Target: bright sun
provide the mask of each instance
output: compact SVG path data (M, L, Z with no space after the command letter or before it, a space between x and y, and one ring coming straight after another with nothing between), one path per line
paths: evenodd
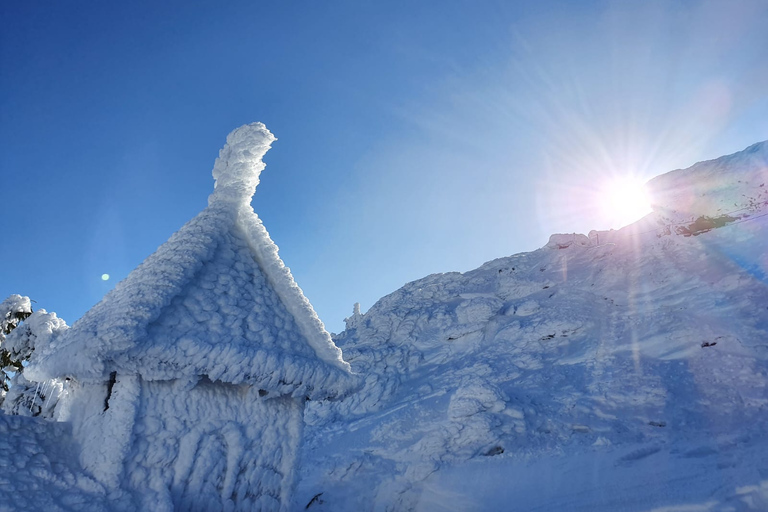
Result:
M633 177L627 176L623 177L617 177L605 182L600 192L600 204L603 218L609 223L609 227L618 229L634 222L651 212L650 203L642 181Z

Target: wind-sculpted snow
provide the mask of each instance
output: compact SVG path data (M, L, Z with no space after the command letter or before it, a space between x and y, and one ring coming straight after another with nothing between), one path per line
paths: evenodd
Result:
M238 207L250 205L251 199L260 180L260 174L265 167L262 159L276 138L266 127L263 123L254 123L239 127L231 132L227 137L225 146L220 150L219 157L216 159L212 173L215 180L215 190L209 199L209 204L216 202L232 202Z
M411 283L379 301L365 315L357 311L347 320L347 329L335 338L353 369L366 377L364 390L337 403L309 405L304 465L297 504L313 510L768 510L768 463L755 454L765 450L768 424L768 213L758 177L766 172L764 144L748 148L745 153L677 172L674 183L698 182L702 168L719 170L718 184L734 179L750 209L748 215L695 233L675 230L668 209L661 208L641 221L622 230L581 235L555 235L541 250L492 261L471 272L433 275ZM704 182L692 204L722 204L735 188ZM546 474L539 488L528 467ZM710 210L693 208L693 215L712 214ZM678 486L656 482L660 479L676 479Z
M58 376L73 376L82 382L106 380L110 372L139 373L148 380L206 377L235 384L248 383L281 394L319 398L344 395L354 385L346 362L278 255L278 250L249 204L264 165L261 159L275 138L260 122L232 131L214 166L215 190L209 198L209 206L177 232L69 330L51 343L45 354L28 368L28 376L37 380Z
M136 429L142 434L138 443L129 449L126 472L133 488L144 489L139 510L179 510L200 511L231 510L236 511L281 510L281 500L290 496L294 477L294 458L301 434L302 403L287 397L266 400L258 396L258 390L232 389L204 382L189 391L167 382L151 382L144 387ZM221 495L229 498L222 507Z
M67 424L47 422L41 419L0 414L0 467L0 512L37 512L42 511L59 512L70 511L99 512L133 510L124 501L108 499L106 490L94 480L84 475L77 462L77 448L72 442Z

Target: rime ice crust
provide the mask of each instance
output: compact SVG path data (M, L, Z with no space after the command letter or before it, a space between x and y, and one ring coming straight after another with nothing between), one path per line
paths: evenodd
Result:
M238 205L249 204L259 182L260 173L265 167L262 159L276 138L266 127L263 123L252 123L240 127L234 130L227 136L226 145L220 150L219 157L216 159L212 173L215 180L215 191L209 198L210 205L218 201L234 203Z
M77 446L71 440L71 428L68 424L27 417L0 414L0 450L4 455L2 460L3 474L0 484L0 509L5 511L24 512L78 510L92 512L127 512L131 510L129 500L108 496L105 488L94 479L84 474L77 460Z
M102 381L113 371L137 374L152 381L203 376L235 384L246 383L274 392L314 398L339 397L354 387L349 367L278 254L278 248L249 204L265 164L261 160L275 138L262 123L241 126L230 134L214 166L215 189L209 198L209 206L186 224L58 339L53 341L49 351L27 370L31 378L43 380L52 376L70 376L82 381Z

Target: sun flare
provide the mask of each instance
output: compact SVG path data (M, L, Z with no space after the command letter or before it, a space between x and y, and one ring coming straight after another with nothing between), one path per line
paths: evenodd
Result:
M601 208L603 217L609 223L611 228L621 228L636 221L651 212L650 201L642 180L629 176L613 178L605 183L601 189L600 198Z

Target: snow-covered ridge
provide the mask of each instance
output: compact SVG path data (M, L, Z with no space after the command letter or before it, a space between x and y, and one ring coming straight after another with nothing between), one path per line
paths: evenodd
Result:
M586 236L582 234L552 234L546 247L561 249L574 245L594 247L617 241L637 238L652 239L672 234L693 236L731 224L751 221L761 215L768 215L768 140L751 146L742 151L712 160L698 163L686 169L680 169L655 177L646 184L651 199L653 211L641 220L617 230L593 230Z
M636 223L618 230L553 236L540 250L497 259L467 273L434 274L413 282L383 298L363 314L356 309L336 339L353 369L367 378L362 391L334 404L310 404L303 474L297 504L316 511L379 510L573 510L596 511L701 510L767 510L768 468L759 456L768 424L768 217L765 201L766 142L739 153L653 179L656 211ZM733 219L692 232L689 226L703 216L718 218L728 208L744 208Z
M700 162L686 169L679 169L659 176L649 181L647 185L655 211L671 219L678 220L703 216L714 218L728 215L737 217L763 207L768 199L768 140L753 145L739 152L708 161Z

